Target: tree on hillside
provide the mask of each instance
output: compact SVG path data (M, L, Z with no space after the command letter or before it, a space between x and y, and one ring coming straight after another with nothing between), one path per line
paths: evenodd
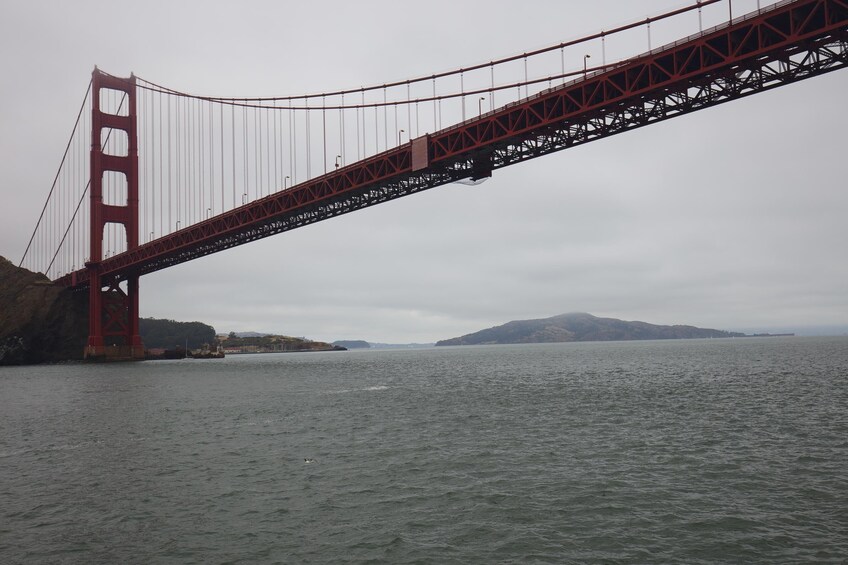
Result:
M215 331L213 327L199 322L178 322L173 320L142 318L140 322L140 332L144 345L148 348L161 348L172 349L178 346L193 349L201 348L204 344L215 345Z

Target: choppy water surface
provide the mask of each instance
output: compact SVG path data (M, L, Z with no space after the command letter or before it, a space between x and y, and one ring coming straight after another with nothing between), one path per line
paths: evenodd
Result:
M256 562L517 563L844 563L848 552L848 338L773 338L753 339L544 345L243 356L224 360L156 362L122 365L29 367L0 370L0 563L252 563Z

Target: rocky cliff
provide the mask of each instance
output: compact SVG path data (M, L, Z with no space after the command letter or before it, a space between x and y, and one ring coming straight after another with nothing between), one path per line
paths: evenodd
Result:
M87 294L83 292L75 293L52 284L46 276L17 267L4 258L0 256L0 365L14 365L64 361L82 358L88 331Z

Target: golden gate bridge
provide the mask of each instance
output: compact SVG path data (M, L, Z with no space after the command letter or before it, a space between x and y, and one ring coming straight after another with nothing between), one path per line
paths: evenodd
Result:
M89 293L89 335L86 356L143 357L138 327L139 276L355 210L453 182L477 183L491 176L495 169L846 67L848 63L848 0L786 0L769 4L760 1L751 13L734 14L732 0L705 0L659 15L575 40L476 65L390 83L335 91L275 97L226 97L185 93L135 76L121 78L95 68L60 165L20 265L44 273L59 284ZM684 20L693 33L669 44L654 45L652 30L664 21ZM705 28L702 14L709 9L723 9L726 22Z

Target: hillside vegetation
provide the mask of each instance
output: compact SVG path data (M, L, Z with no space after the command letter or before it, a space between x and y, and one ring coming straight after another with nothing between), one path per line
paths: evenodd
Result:
M315 341L303 338L281 335L258 335L247 337L241 337L231 332L228 337L221 340L221 344L226 351L234 352L251 353L294 352L319 351L341 351L347 348L319 341Z
M216 343L215 329L211 326L200 322L180 322L166 319L140 318L139 323L139 332L146 348L156 348L173 349L177 347L192 349L199 349L205 344L212 345Z
M4 258L0 256L0 365L31 364L81 359L87 341L88 329L87 294L83 292L74 292L55 285L44 275L17 267Z
M437 342L436 346L494 344L550 343L585 341L615 341L706 338L741 337L745 334L712 329L704 329L686 325L657 325L636 321L626 321L610 318L599 318L587 313L570 313L543 319L512 321L505 324L462 336Z

